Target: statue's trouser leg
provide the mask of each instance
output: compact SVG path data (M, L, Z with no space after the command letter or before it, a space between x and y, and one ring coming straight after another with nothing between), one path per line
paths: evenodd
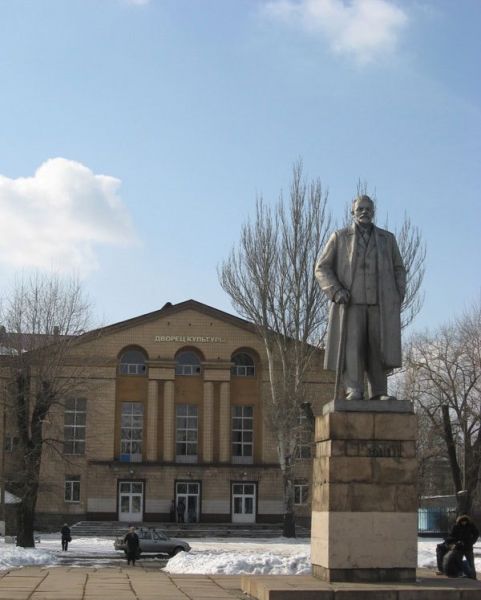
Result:
M370 397L387 394L387 377L381 361L380 344L380 322L379 307L375 305L354 304L347 307L345 367L343 374L343 382L348 394L354 392L362 395L364 390L364 373L367 372Z
M387 395L387 376L382 364L381 349L380 314L379 305L368 305L367 311L367 374L369 385L369 393L370 397L381 395Z
M343 375L342 379L347 393L356 393L362 395L364 390L364 382L365 360L367 348L367 305L355 305L347 306L346 329L346 337L345 362Z

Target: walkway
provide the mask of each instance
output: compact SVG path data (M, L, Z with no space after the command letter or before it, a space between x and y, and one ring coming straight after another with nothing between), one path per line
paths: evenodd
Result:
M245 600L249 598L260 600L479 600L481 596L481 582L465 579L450 579L435 576L433 572L424 569L418 570L418 580L411 584L356 584L344 583L330 584L319 581L310 576L244 576L170 575L148 564L131 567L30 567L0 572L0 600Z
M240 590L240 576L169 575L159 570L138 565L134 567L87 568L79 567L27 567L0 572L0 600L238 600L247 598Z

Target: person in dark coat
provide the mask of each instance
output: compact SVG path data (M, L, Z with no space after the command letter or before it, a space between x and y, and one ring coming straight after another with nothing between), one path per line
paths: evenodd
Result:
M63 526L61 529L61 537L62 551L67 551L68 549L68 544L71 540L71 531L66 522Z
M134 527L132 525L124 538L124 542L126 546L126 550L127 564L130 565L130 562L134 567L137 558L139 554L139 539Z
M177 519L178 523L184 523L185 521L184 515L185 513L185 503L182 497L178 500L177 507Z
M442 563L442 570L447 577L460 577L464 576L471 577L471 569L468 564L467 560L463 560L464 547L462 542L458 541L450 546L450 548L443 558Z
M473 547L479 536L479 532L471 518L467 515L462 515L457 518L456 522L451 531L450 537L457 541L462 542L463 546L463 553L466 559L471 572L470 576L474 579L476 579L476 571L475 567Z
M170 520L171 522L175 522L176 518L176 511L175 500L173 500L171 501L170 512Z

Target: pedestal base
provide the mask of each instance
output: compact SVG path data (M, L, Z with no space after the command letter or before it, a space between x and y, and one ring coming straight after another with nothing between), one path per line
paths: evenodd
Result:
M332 412L316 419L316 457L314 461L311 541L311 560L314 575L326 581L373 582L396 581L414 581L417 562L417 465L415 456L416 418L412 413L375 412L365 413L355 412Z
M393 582L411 582L415 580L416 576L416 570L403 568L382 569L377 568L363 569L330 569L316 565L312 565L312 573L314 577L317 577L327 582L347 582L370 583Z

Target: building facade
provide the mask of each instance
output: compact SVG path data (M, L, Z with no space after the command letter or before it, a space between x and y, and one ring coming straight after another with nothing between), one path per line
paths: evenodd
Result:
M187 522L222 522L247 523L280 521L283 513L282 481L274 439L266 424L264 398L267 391L268 376L263 346L252 325L241 319L195 301L191 300L175 305L167 304L160 310L91 332L79 338L76 353L80 390L52 409L43 434L61 442L60 446L46 446L43 455L37 509L38 526L56 526L63 521L96 520L131 522L159 522L171 520L174 507L175 518ZM300 520L310 517L311 437L300 413L299 418L299 445L296 458L295 505ZM319 414L321 406L332 395L332 375L322 371L320 353L315 358L308 382L314 413ZM6 415L4 460L6 481L16 468L14 419Z

